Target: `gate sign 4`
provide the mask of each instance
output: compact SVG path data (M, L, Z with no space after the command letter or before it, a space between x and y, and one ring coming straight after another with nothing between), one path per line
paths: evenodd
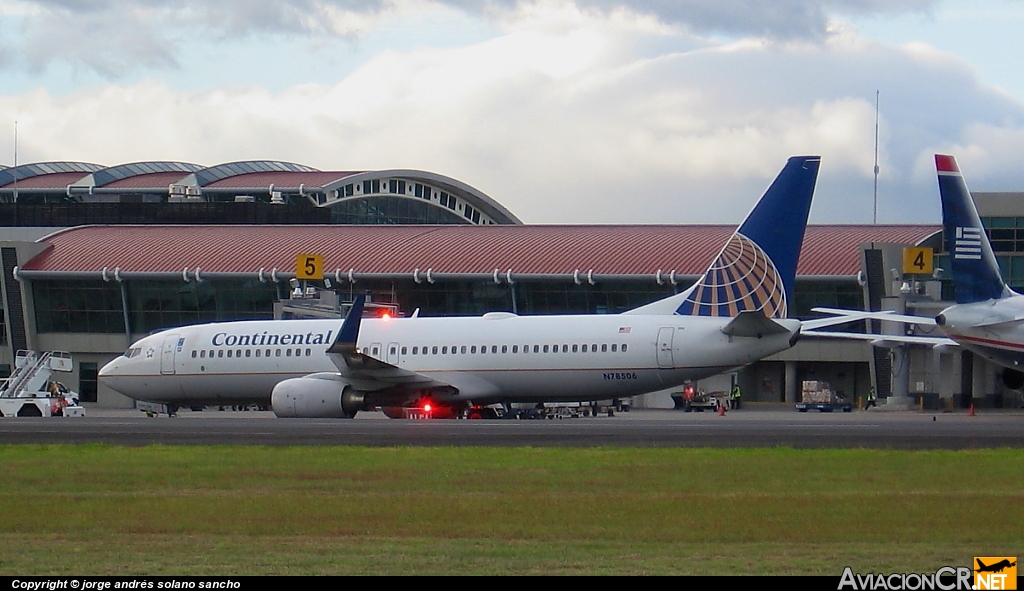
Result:
M903 248L903 275L931 275L933 272L933 248L920 247Z

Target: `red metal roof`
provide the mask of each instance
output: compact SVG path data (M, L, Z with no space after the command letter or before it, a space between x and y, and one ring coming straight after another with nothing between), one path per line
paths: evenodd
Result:
M41 188L46 189L63 190L69 185L91 174L87 172L67 172L63 173L44 174L22 179L17 181L17 187L28 189ZM14 181L2 187L14 188Z
M189 175L190 173L182 171L174 171L172 172L160 172L137 175L110 182L101 188L106 189L115 188L120 189L161 189L166 191L169 185L180 181Z
M355 172L299 172L277 171L275 172L260 172L241 174L225 178L206 185L207 188L244 188L267 187L272 184L276 187L287 188L297 188L301 185L311 188L324 186L338 180L359 173Z
M657 270L685 275L702 274L735 229L735 225L535 226L85 226L59 232L43 240L53 246L24 265L22 269L65 272L89 272L118 267L124 272L174 272L201 267L204 272L255 272L262 268L293 272L297 253L321 254L327 271L353 269L358 273L412 273L414 269L439 273L491 273L495 269L517 273L571 273L576 269L602 274L654 274ZM858 245L865 242L917 243L942 229L938 226L830 226L808 226L797 275L855 275L860 268Z

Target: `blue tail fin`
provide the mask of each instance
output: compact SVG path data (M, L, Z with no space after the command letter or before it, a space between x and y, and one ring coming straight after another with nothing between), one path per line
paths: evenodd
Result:
M1001 298L1009 293L1002 280L998 265L972 199L954 157L936 154L935 160L942 207L944 232L950 252L956 302L962 304Z
M761 311L769 318L786 318L792 297L795 275L820 162L819 156L791 157L784 168L719 254L702 278L688 291L675 312L682 315L722 316L735 317L742 311Z

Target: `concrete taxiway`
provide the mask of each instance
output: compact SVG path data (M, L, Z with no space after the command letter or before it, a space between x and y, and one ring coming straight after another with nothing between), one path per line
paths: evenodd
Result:
M710 413L684 413L679 411L635 409L615 416L545 420L391 420L378 413L361 413L356 420L308 419L279 419L269 412L239 411L182 412L176 417L147 418L141 411L92 409L85 418L0 418L0 443L107 443L123 445L169 444L306 445L522 446L757 447L950 449L990 447L1024 447L1024 411L987 411L970 418L965 412L951 413L902 412L798 413L781 405L728 412L725 417Z

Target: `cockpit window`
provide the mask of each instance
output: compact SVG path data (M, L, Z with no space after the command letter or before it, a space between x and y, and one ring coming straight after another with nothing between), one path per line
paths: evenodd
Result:
M131 358L137 356L141 353L141 348L135 347L137 348L131 348L124 352L124 356L127 358Z

